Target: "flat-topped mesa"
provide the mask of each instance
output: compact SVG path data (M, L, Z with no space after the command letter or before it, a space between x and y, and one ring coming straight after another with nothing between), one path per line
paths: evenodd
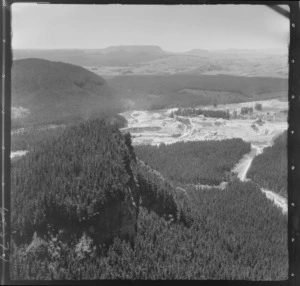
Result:
M121 45L119 46L112 46L102 49L101 51L105 53L114 52L126 51L127 52L154 52L163 53L164 51L159 46L155 45Z

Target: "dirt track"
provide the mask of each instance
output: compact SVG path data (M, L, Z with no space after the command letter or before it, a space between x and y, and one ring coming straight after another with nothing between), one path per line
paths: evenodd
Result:
M264 188L261 188L261 191L265 193L267 198L273 201L273 203L277 206L281 208L283 213L286 214L288 210L287 201L287 199L281 196L280 195L269 190Z
M250 168L252 162L255 156L256 156L262 153L264 148L272 145L262 145L260 146L252 144L250 153L244 155L240 161L238 163L233 169L232 171L235 173L238 173L238 177L241 181L245 181L247 173Z
M152 111L137 110L125 112L121 114L128 120L128 127L120 130L131 130L136 127L137 132L131 132L134 145L145 144L157 145L161 143L170 144L181 141L221 140L231 138L241 138L246 141L254 143L265 144L270 141L270 139L286 130L288 126L287 121L282 112L287 108L286 102L281 102L277 100L270 100L268 101L260 101L263 105L264 111L254 111L253 115L246 117L238 117L234 119L227 120L214 118L206 118L201 116L191 117L186 117L178 116L173 118L169 116L174 109L168 109ZM229 104L225 106L220 106L216 109L226 110L227 109L231 112L238 110L246 106L253 106L256 102L251 103ZM265 118L261 124L256 123L258 118ZM157 127L151 131L149 127Z
M250 153L246 154L238 163L234 168L232 171L236 173L238 173L238 177L241 181L245 181L249 180L246 176L248 171L255 156L256 156L262 153L264 148L271 145L272 144L268 145L258 146L252 145L252 149ZM266 194L266 197L271 200L272 200L275 205L281 208L283 213L287 213L287 199L276 193L270 190L261 187L261 191Z
M219 105L216 109L223 110L227 109L231 112L239 110L243 107L252 106L256 103L261 103L263 107L263 111L256 111L249 117L239 118L227 120L212 118L207 118L199 116L195 117L170 117L172 111L177 110L177 108L153 111L128 111L122 114L128 120L128 128L121 128L125 131L129 128L138 127L139 132L132 132L133 141L133 145L145 144L158 145L162 143L167 144L184 141L222 140L232 138L241 138L247 142L251 142L252 148L251 152L245 155L231 171L238 173L238 178L242 181L247 181L247 173L255 156L262 153L264 148L273 144L273 139L286 130L288 126L286 117L282 116L283 112L287 110L287 102L275 100L268 100L257 102L230 104L223 106ZM282 209L283 213L287 213L287 200L283 197L269 190L262 188L262 192L279 207ZM197 185L198 188L209 187L214 187L222 189L227 186L223 183L219 186L209 186ZM256 124L257 119L264 118L262 124ZM151 130L149 127L158 127ZM208 109L213 107L203 107ZM255 123L256 128L252 128Z

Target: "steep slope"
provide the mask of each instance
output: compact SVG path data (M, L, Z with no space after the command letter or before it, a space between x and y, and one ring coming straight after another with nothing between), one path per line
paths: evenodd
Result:
M134 178L132 167L134 163L130 143L127 137L122 136L116 125L107 125L104 120L94 119L73 126L67 127L58 133L32 144L32 148L28 154L17 162L12 164L12 227L14 231L13 239L17 244L30 242L34 233L39 237L46 239L51 235L60 235L60 238L69 243L86 233L98 244L107 243L112 240L114 236L133 239L135 235L136 220L137 214L136 199L137 185Z
M12 117L14 121L42 123L57 120L63 120L69 118L86 117L114 107L114 100L110 89L107 84L102 78L91 72L81 67L59 62L54 62L38 59L25 59L23 60L17 60L13 62L12 73L12 103L13 111Z
M12 215L13 243L18 247L22 244L26 246L26 252L35 255L43 255L42 245L49 249L53 237L72 248L76 242L81 243L81 239L90 239L93 244L99 250L103 244L110 245L115 237L123 238L133 243L136 233L138 210L139 204L163 217L171 216L176 219L179 209L175 196L175 190L152 169L136 159L129 132L123 136L116 125L109 124L103 119L93 119L59 130L55 130L50 134L32 134L36 140L30 142L29 153L18 161L12 161Z
M249 182L231 181L223 191L213 188L200 190L194 187L175 188L158 172L136 157L131 141L130 135L122 135L116 126L108 125L102 120L96 119L67 127L51 138L47 137L35 143L28 154L12 164L12 223L11 274L12 280L36 279L40 280L61 279L201 279L256 280L282 280L287 278L288 271L287 230L287 218L265 197L256 184Z

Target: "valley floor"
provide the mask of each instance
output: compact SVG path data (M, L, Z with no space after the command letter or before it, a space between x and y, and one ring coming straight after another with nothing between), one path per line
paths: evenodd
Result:
M125 117L128 122L128 127L120 129L124 131L129 131L132 135L134 145L145 144L157 145L161 143L170 144L181 141L221 140L231 138L241 138L247 142L263 144L268 144L275 137L288 128L287 118L284 114L288 107L287 102L283 102L278 100L269 100L249 103L229 104L216 108L218 109L229 110L230 114L236 110L238 114L243 106L252 106L256 103L262 103L263 107L263 111L256 111L250 116L237 116L228 120L200 116L194 117L184 117L180 116L170 117L172 111L177 110L177 108L152 111L136 110L124 112L121 115ZM259 124L255 123L258 119L262 119L263 123Z
M135 110L122 113L128 122L128 127L120 129L124 131L129 131L132 135L133 141L133 145L147 144L158 145L162 143L167 144L184 141L222 140L232 138L241 138L246 141L251 143L252 148L251 152L243 156L232 170L241 181L247 181L247 173L255 156L261 154L264 148L272 145L274 138L287 129L287 120L282 115L282 111L287 110L287 102L276 100L268 100L266 101L221 105L214 109L224 110L228 109L231 112L260 102L263 106L263 111L254 113L251 117L226 120L213 118L206 118L202 116L192 117L183 117L179 116L175 118L170 117L171 112L177 109L170 109L154 111L139 111ZM282 209L283 213L287 213L287 199L272 191L263 188L261 189L274 204ZM11 160L28 154L28 150L18 150L11 153ZM196 185L197 188L217 188L224 189L228 183L223 182L218 186L200 185ZM266 118L266 115L272 115L264 121L262 126L257 125L255 130L251 125L259 118ZM41 130L57 128L57 125L51 125L40 128ZM25 131L23 128L12 132L12 134ZM213 107L202 107L208 109Z
M276 100L268 100L255 102L221 105L216 108L216 110L229 110L231 115L234 110L239 114L242 107L248 107L253 106L257 103L261 103L263 107L262 111L254 110L253 114L248 116L237 116L228 120L213 118L207 118L202 116L192 117L170 116L177 108L152 111L136 110L124 112L121 115L127 119L129 126L120 130L131 132L133 139L133 145L147 144L158 145L162 143L166 144L170 144L182 141L220 140L234 138L241 138L245 141L251 143L252 148L251 152L243 156L236 166L232 170L238 177L242 181L247 181L247 173L255 156L261 154L264 148L272 145L275 138L287 129L288 125L286 116L283 115L287 110L288 106L287 102ZM261 189L274 204L282 209L283 213L287 213L287 199L270 190ZM201 188L206 187L218 187L223 190L227 183L223 182L218 186L205 186L203 185L195 186ZM256 123L260 118L263 124ZM203 107L203 109L209 109L214 107Z
M85 230L92 222L92 218L100 214L95 206L108 195L101 190L111 191L111 184L103 183L98 178L113 178L113 185L124 184L120 176L123 166L117 174L113 171L123 159L124 150L134 150L131 145L126 148L126 143L118 145L114 142L131 142L123 138L117 128L99 125L99 122L92 121L85 126L76 126L77 130L69 129L55 140L44 137L43 144L36 143L33 149L28 148L30 154L36 152L37 156L26 155L25 147L15 148L10 157L25 156L12 167L13 212L15 225L23 229L21 217L30 218L38 215L38 219L46 222L53 217L52 210L59 215L55 223L62 221L69 223L73 221L78 222L86 219L85 209L92 210L90 220L81 224L83 235L68 244L59 233L44 240L37 236L26 244L15 247L11 257L12 280L31 279L60 279L205 279L250 280L282 280L287 278L288 257L286 237L287 218L266 198L274 199L278 206L286 206L284 199L271 191L264 189L259 190L258 185L248 181L247 174L254 157L263 152L264 147L271 145L280 130L275 128L271 136L251 141L251 146L239 139L235 139L248 146L243 156L238 155L229 169L236 172L241 181L235 180L229 183L223 182L216 191L205 188L201 191L196 188L185 186L178 188L181 192L174 192L174 186L169 186L160 172L153 170L144 162L138 164L137 184L142 204L136 217L131 207L117 216L122 218L132 214L132 227L137 230L134 242L134 249L127 240L115 239L105 255L98 254L92 240L96 237L93 233L100 223ZM182 141L191 136L192 124L189 118L180 118L185 126L180 137ZM230 148L228 154L240 154L230 140ZM155 134L158 129L148 123L147 132ZM95 190L85 182L95 182L101 186ZM44 192L55 194L45 204L43 198L47 197ZM124 224L118 223L123 229L127 229L129 219ZM79 171L81 165L94 167ZM73 206L79 206L78 212L71 212ZM130 113L145 115L146 111ZM62 157L62 153L67 154L69 161ZM109 233L106 229L102 228L100 233ZM46 176L40 170L50 171ZM124 167L124 183L127 174ZM114 219L108 216L106 222ZM228 148L218 148L227 152ZM216 156L218 162L221 157ZM32 168L28 170L30 163ZM75 177L77 171L79 176Z

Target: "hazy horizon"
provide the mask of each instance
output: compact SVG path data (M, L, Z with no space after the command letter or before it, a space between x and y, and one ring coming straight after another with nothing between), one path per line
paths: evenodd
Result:
M286 52L289 51L283 48L270 48L272 49L267 48L253 49L255 48L250 49L244 48L227 48L213 49L195 48L191 48L191 49L179 52L175 52L168 50L163 49L163 48L158 45L153 44L145 45L138 45L140 44L134 45L135 44L129 45L131 44L125 45L121 44L119 45L115 45L98 48L97 47L91 48L79 48L75 47L65 48L12 48L15 50L103 50L114 47L120 47L118 48L127 47L157 47L166 52L175 53L187 53L187 52L199 50L200 51L214 52L225 51L231 51L235 50L240 51L270 51L282 51Z
M12 28L13 32L12 43L13 49L66 50L71 49L75 50L102 49L113 46L160 46L163 50L177 53L186 52L194 49L211 50L245 49L250 50L287 50L289 38L289 20L264 5L137 5L62 5L27 3L13 3L12 8Z

